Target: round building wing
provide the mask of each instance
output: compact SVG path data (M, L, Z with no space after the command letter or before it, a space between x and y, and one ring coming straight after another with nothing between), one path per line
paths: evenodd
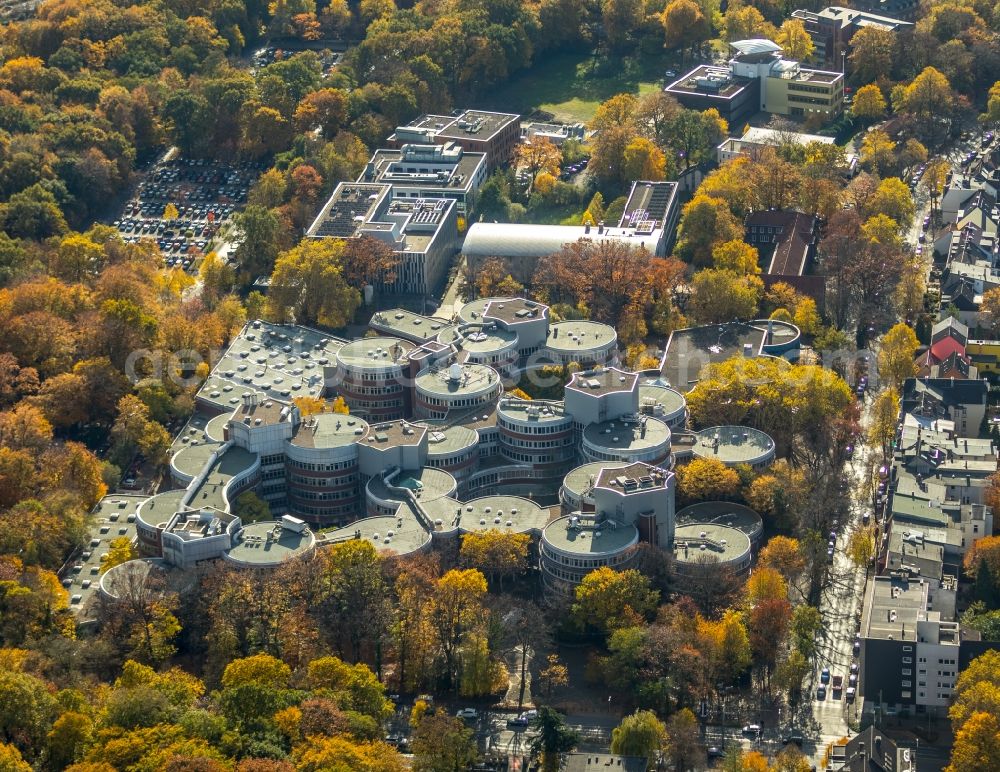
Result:
M705 459L715 459L731 467L743 464L759 469L767 466L775 459L775 443L768 434L752 427L740 426L715 426L700 431L695 434L695 441L692 451L695 457Z
M560 594L571 595L574 588L582 582L585 576L596 569L606 566L621 570L629 566L635 559L636 551L632 549L639 542L639 533L635 526L611 521L598 521L591 515L575 513L554 520L543 529L539 548L539 564L546 587Z
M676 526L673 547L675 573L679 581L689 581L688 590L693 594L699 594L699 583L721 570L729 572L736 578L744 578L749 574L751 562L751 539L739 529L710 523L689 523Z
M490 366L479 364L463 364L453 363L449 365L429 367L418 374L415 380L416 396L414 410L417 417L436 419L444 418L454 411L464 411L491 403L499 397L503 390L499 373Z

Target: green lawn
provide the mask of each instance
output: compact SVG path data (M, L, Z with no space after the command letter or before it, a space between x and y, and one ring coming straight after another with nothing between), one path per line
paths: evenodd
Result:
M661 87L663 70L669 66L665 57L643 57L639 59L613 60L599 59L587 54L574 53L556 55L539 62L529 71L519 76L484 101L483 108L520 113L525 116L537 109L554 114L555 120L569 123L590 121L600 103L619 93L645 94Z

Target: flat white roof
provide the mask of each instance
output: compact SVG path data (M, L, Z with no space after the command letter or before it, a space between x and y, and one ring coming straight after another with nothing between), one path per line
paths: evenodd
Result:
M606 226L601 234L597 226L575 226L479 222L472 225L467 234L461 251L466 256L542 257L559 252L566 245L582 239L589 239L595 242L608 241L622 241L637 247L643 246L654 255L657 249L661 230L656 229L649 235L633 235L633 229Z
M792 140L800 144L805 145L814 142L825 144L834 144L834 138L825 136L803 133L779 131L771 129L758 127L752 127L737 141L759 144L771 144L776 145L783 141Z

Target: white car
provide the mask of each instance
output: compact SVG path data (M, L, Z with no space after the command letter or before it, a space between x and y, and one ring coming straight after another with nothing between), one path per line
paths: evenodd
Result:
M478 711L474 708L462 708L455 713L458 718L469 720L473 720L478 718Z

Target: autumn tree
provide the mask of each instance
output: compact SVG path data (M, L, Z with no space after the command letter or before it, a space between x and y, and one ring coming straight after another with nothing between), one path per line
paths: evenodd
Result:
M921 185L927 193L931 204L931 216L934 217L940 198L945 190L946 182L951 171L951 165L944 159L939 158L928 163L920 181Z
M546 666L538 672L538 682L547 697L550 697L553 689L559 687L566 686L569 682L568 668L559 660L558 654L553 653L547 656Z
M755 276L761 273L758 250L741 240L733 240L717 244L712 251L712 257L713 267L720 270L728 270L739 276L744 276L748 275Z
M867 572L875 555L876 543L874 527L856 528L850 535L846 549L847 554L856 567L863 569Z
M381 653L383 641L387 636L390 619L386 587L382 572L382 559L371 543L356 540L339 543L324 551L320 567L320 585L314 601L322 627L343 657L358 662L366 649L375 652L371 662L377 672L381 673Z
M699 730L697 716L688 708L683 708L668 718L666 723L667 735L667 757L673 764L676 770L688 769L703 752L699 738Z
M360 291L368 284L377 285L381 283L390 284L396 280L400 257L392 247L381 240L366 235L358 238L352 238L345 241L338 260L344 279L348 285Z
M666 160L662 151L651 141L644 137L637 137L625 147L623 155L623 172L626 179L637 180L660 181L666 178ZM690 2L693 6L692 0L675 0L675 2Z
M545 136L536 136L529 142L518 144L515 150L515 164L517 168L527 170L530 179L534 180L537 175L543 171L553 175L558 175L562 161L562 155L560 149Z
M607 634L618 628L636 624L655 607L659 594L650 588L648 579L633 569L617 572L606 566L591 571L575 589L575 601L572 608L573 616L583 625L589 625Z
M896 434L899 419L900 399L897 390L890 386L877 395L872 407L870 420L866 435L867 442L873 450L877 449L881 452L881 456L884 460L889 457Z
M527 569L528 548L531 538L526 534L505 532L497 529L471 532L463 536L460 554L463 562L471 568L479 569L486 575L491 584L496 580L498 589L502 590L503 578L519 575Z
M775 42L782 47L787 58L796 61L803 62L809 60L813 53L814 47L812 39L806 30L803 22L797 19L788 19L781 24Z
M883 382L893 387L898 391L906 379L914 376L916 372L915 355L919 342L912 328L904 323L898 323L889 330L882 338L878 356L878 372Z
M429 599L428 617L434 631L437 645L444 659L444 675L452 683L456 683L459 676L459 652L467 633L480 627L484 621L482 602L487 590L487 582L482 573L475 569L449 571L435 582L433 593Z
M995 713L977 711L957 730L949 764L946 768L946 772L988 772L994 768L996 759L1000 757L1000 720Z
M683 207L676 253L683 259L698 266L710 265L712 250L717 243L741 239L743 235L743 227L732 214L724 200L698 194Z
M588 126L596 133L591 142L592 148L589 170L603 183L617 186L621 186L628 182L625 167L625 150L640 135L636 120L638 100L630 94L625 93L616 95L599 106ZM630 0L607 0L607 2L622 3Z
M872 25L860 29L852 36L849 57L852 80L859 84L869 84L882 78L887 78L891 72L897 43L897 36L890 30Z
M851 389L833 370L813 365L789 365L783 361L758 358L735 357L720 363L708 365L696 385L687 395L692 418L698 426L743 425L755 426L768 433L780 448L787 448L809 466L832 463L839 447L856 432L857 406Z
M983 124L993 126L1000 124L1000 81L996 81L989 89L986 106L986 111L979 116L979 119Z
M276 262L268 295L268 313L271 318L282 321L294 320L300 324L319 324L335 328L346 326L361 303L360 292L347 283L340 261L344 250L344 242L336 239L306 239L296 247L280 254Z
M693 0L672 0L664 9L661 18L664 30L664 46L668 49L680 49L686 51L703 43L711 37L711 24L703 12L701 7Z
M111 541L107 554L107 558L102 562L100 569L103 573L116 566L129 560L136 558L138 554L128 537L119 537Z
M693 291L687 309L690 316L700 324L708 324L750 319L755 317L763 289L763 282L755 275L740 275L730 270L705 269L695 273L692 278L691 287Z
M852 115L864 121L877 121L884 117L887 109L887 103L880 88L875 84L868 84L859 88L855 94L850 109Z
M763 38L772 39L776 38L778 33L774 25L766 21L761 11L752 5L745 5L739 4L729 8L725 14L723 27L725 39L729 42L754 38Z
M758 562L760 566L770 568L780 573L787 581L792 582L805 570L805 560L799 540L793 538L778 535L771 538L760 552Z
M895 165L894 152L896 145L885 132L879 129L875 129L866 133L861 143L860 154L862 163L874 173L879 174Z
M893 91L893 107L896 111L909 114L915 119L918 132L934 136L939 134L939 117L950 115L955 99L951 86L945 75L933 67L928 66L907 85L897 92Z
M622 48L631 38L632 33L637 30L643 21L644 13L644 5L637 0L603 0L600 4L601 19L605 36L613 49Z
M979 327L989 330L997 330L1000 326L1000 288L991 288L984 292L980 306L979 319Z
M710 458L706 459L696 458L687 464L679 467L677 471L678 479L677 489L681 499L687 502L692 502L734 497L739 490L740 483L739 474L719 460Z
M422 718L413 731L411 746L414 757L413 769L419 772L458 772L467 768L478 756L474 734L461 719L449 716L441 711Z

